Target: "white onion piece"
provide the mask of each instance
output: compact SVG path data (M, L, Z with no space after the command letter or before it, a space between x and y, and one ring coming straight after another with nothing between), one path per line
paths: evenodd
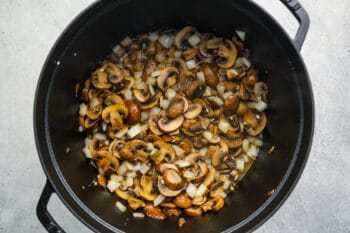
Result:
M141 126L139 123L135 125L130 128L127 133L130 138L132 138L138 135L141 131Z
M244 165L245 163L243 159L239 159L239 158L235 160L236 162L236 169L240 170L238 171L243 171L244 169Z
M205 77L203 72L197 72L197 74L196 75L198 80L205 83Z
M255 159L255 157L251 157L247 156L249 155L243 154L243 159L245 163L249 162L250 159L249 158L253 159L254 161Z
M213 136L213 134L209 131L204 131L203 133L204 139L205 137L208 141L212 140Z
M121 184L118 182L113 180L109 180L107 184L107 187L110 192L114 192Z
M223 101L222 99L217 96L212 96L208 97L209 100L213 102L219 106L222 106L224 102Z
M84 153L86 158L92 158L92 155L89 149L90 148L84 147L83 149L83 153Z
M144 213L138 212L134 212L133 215L134 218L144 218L145 217Z
M141 126L141 132L143 132L147 130L148 128L148 124L144 124L142 125Z
M258 147L261 147L263 145L263 141L257 138L255 138L253 144Z
M187 194L192 198L195 197L197 190L196 186L191 183L190 182L186 190Z
M163 47L167 49L170 48L171 44L172 46L173 40L170 36L163 34L165 35L160 36L158 39L158 40Z
M197 197L203 196L205 192L206 192L208 188L203 184L201 184L198 188L195 195Z
M226 190L231 186L231 182L229 181L225 181L223 185L224 190Z
M249 157L254 157L258 156L259 150L259 148L253 144L251 145L250 146L247 152L246 152Z
M150 77L153 78L159 76L161 74L161 70L157 70L153 72L152 72Z
M141 121L143 122L148 120L149 118L150 111L142 111L141 114Z
M162 52L159 52L161 53L157 53L155 56L155 58L159 63L160 61L160 63L165 61L166 59L166 54Z
M251 67L251 63L249 59L245 57L243 57L242 60L244 64L247 68L250 68Z
M120 202L118 201L116 202L116 206L121 212L125 212L126 211L126 207Z
M149 34L148 39L153 42L157 40L159 37L158 33L154 32L154 33Z
M102 121L101 127L102 125L102 131L106 131L107 129L107 123L103 122Z
M183 177L187 179L189 181L191 181L195 179L195 174L193 172L186 170L183 172Z
M239 38L243 41L245 41L246 37L246 33L244 31L236 30L235 30L237 35L238 35Z
M193 69L197 67L196 61L194 60L190 60L186 62L186 65L188 69Z
M155 95L155 91L152 85L148 85L149 93L150 91L151 96L154 96Z
M235 68L231 68L231 69L226 70L226 73L230 74L235 77L236 76L240 75L239 74L238 72Z
M134 165L127 161L124 161L123 163L127 168L129 171L133 171L134 169Z
M129 187L133 186L133 177L127 177L126 182L126 186Z
M160 107L164 109L165 109L169 106L170 102L170 101L161 97L160 100Z
M127 100L132 100L133 99L132 95L132 91L130 89L126 89L123 91L124 99Z
M125 127L123 128L116 133L115 136L115 137L121 139L128 131L128 129L129 128Z
M152 85L153 87L156 83L157 79L154 77L159 76L160 72L159 70L155 71L151 74L151 76L147 78L146 83L148 85ZM152 77L152 75L153 74L156 76Z
M219 85L217 85L217 90L220 95L223 95L225 90L225 86Z
M202 147L198 152L203 156L205 156L207 154L208 148L209 147Z
M117 182L121 182L123 179L123 177L115 174L111 174L113 175L110 175L110 180L116 181Z
M81 103L80 106L79 111L79 115L83 117L86 115L87 109L87 105L83 103Z
M174 163L181 168L183 168L191 166L191 163L187 161L183 160L179 160Z
M99 133L95 133L93 137L96 139L101 140L106 140L106 135Z
M224 192L223 191L220 195L221 197L225 199L227 196L228 195Z
M176 50L174 53L174 57L178 59L181 58L182 54L182 51L180 50Z
M150 111L150 112L149 116L158 115L161 111L162 110L158 107L153 107Z
M242 148L244 152L247 152L249 149L250 144L248 139L244 139L242 143Z
M127 171L128 170L125 164L123 163L118 167L117 172L117 174L121 176L125 174Z
M165 196L164 196L161 194L160 194L154 199L153 204L154 206L158 206L160 204L165 200Z
M218 126L219 130L220 130L225 133L229 130L230 126L229 122L226 121L221 119L219 122Z
M79 126L78 129L79 132L83 132L84 130L85 129L81 126Z
M105 175L105 173L103 169L104 168L98 167L98 170L99 174Z
M127 36L128 37L126 37L119 43L124 47L126 47L132 43L132 39L131 38Z
M200 41L199 35L198 34L194 34L188 38L188 43L192 46L193 46L197 45Z
M229 96L233 95L233 92L229 91L230 92L226 92L222 94L223 99L227 99Z
M142 77L143 71L136 71L134 74L135 79L140 79Z
M203 93L203 96L206 97L211 96L211 90L209 86L208 85Z
M260 100L259 102L249 102L247 103L248 107L249 108L253 109L253 108L260 112L262 112L266 110L267 109L267 105L264 101Z
M118 44L112 49L113 53L115 53L118 57L122 57L125 53L125 50Z
M166 97L171 100L172 99L176 96L176 91L170 88L168 88L165 94Z
M176 155L180 156L184 154L185 151L179 146L177 145L173 145L172 143L171 147L172 146L176 154Z
M141 175L142 173L143 175L147 173L149 171L150 167L145 163L143 163L140 168Z

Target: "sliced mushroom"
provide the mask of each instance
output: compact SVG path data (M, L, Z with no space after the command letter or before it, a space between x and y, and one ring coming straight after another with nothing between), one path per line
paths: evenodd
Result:
M188 72L186 64L184 60L180 59L175 59L174 62L174 66L178 69L179 73L179 84L181 85L185 84Z
M157 196L157 195L152 193L153 182L153 178L145 175L142 175L140 183L140 186L135 186L135 192L137 193L146 200L149 201L153 201Z
M160 89L164 91L171 87L177 82L179 75L179 71L174 67L167 67L163 69L157 79L157 84Z
M158 125L159 129L163 131L164 132L168 132L166 133L172 132L178 129L182 124L184 120L184 116L182 115L179 116L173 119L169 118L160 118L158 121Z
M216 147L216 149L212 152L211 161L212 166L217 167L221 165L225 156L228 155L225 152L218 147Z
M205 203L207 199L207 197L205 196L197 196L192 199L192 204L196 206L199 206Z
M201 182L205 177L208 173L209 170L207 164L204 162L200 162L196 164L198 167L199 168L195 170L195 182Z
M234 94L227 97L224 102L223 109L223 110L226 115L234 115L237 110L239 106L240 100L239 101L239 96L235 94Z
M264 82L260 81L260 82L255 83L254 88L254 92L256 96L261 96L262 100L266 102L266 97L268 93L268 89L266 84Z
M150 94L148 90L140 89L133 89L133 93L136 99L142 103L146 103L150 98Z
M248 106L246 102L244 101L240 101L237 111L237 114L240 116L244 115L248 110Z
M122 73L121 71L115 64L111 63L108 63L103 66L105 70L108 74L108 81L113 84L117 84L121 82L124 78Z
M127 110L128 114L127 115L127 122L130 124L135 124L139 122L140 122L141 118L141 110L139 105L136 101L132 100L126 100L125 102L125 106Z
M230 40L225 40L223 44L218 47L218 54L219 58L218 61L218 65L222 68L229 68L233 66L236 60L237 54L237 49L233 42Z
M259 119L257 125L253 128L250 127L246 129L247 133L252 136L256 136L262 132L266 125L267 121L265 113L261 113L259 116Z
M111 85L112 84L108 83L108 77L107 73L101 72L97 72L96 75L91 78L91 82L94 87L101 89L107 89L111 87Z
M166 110L166 112L167 116L171 118L175 118L182 114L184 112L188 109L188 104L186 99L184 98L179 98L175 99L171 102Z
M112 153L113 156L119 158L119 152L121 148L122 148L124 143L122 141L118 140L117 140L116 139L112 141L109 146L108 151Z
M188 109L185 113L184 115L186 119L194 119L201 113L202 109L202 105L201 105L198 103L191 103L188 108Z
M180 172L179 171L178 167L174 164L170 163L161 163L157 165L157 170L162 174L164 173L165 169L172 169L176 171L176 172Z
M118 94L112 93L110 94L105 98L104 102L107 106L111 105L118 104L124 105L124 101Z
M195 58L198 52L198 50L196 49L188 49L184 51L182 52L184 53L182 53L186 61L187 61L191 60Z
M146 206L145 202L139 199L132 197L131 197L127 200L130 207L131 208L134 210L145 207Z
M173 201L176 206L182 208L188 208L192 206L192 202L190 198L189 198L187 194L181 194L177 196L176 196Z
M207 49L218 49L222 43L223 39L219 37L215 37L213 38L208 40L206 44Z
M158 101L161 95L163 95L159 91L149 99L148 102L140 106L141 110L148 110L154 107L158 104Z
M147 145L144 141L138 139L134 139L134 140L126 142L119 152L119 155L121 159L126 160L134 160L139 154L139 156L141 155L141 151L145 152ZM144 155L147 156L147 155L148 154ZM143 160L145 159L140 159Z
M170 162L174 161L176 154L172 146L171 147L168 143L161 141L156 141L153 143L157 150L154 154L151 155L151 159L157 164L158 164L163 161Z
M178 195L182 192L182 189L176 190L172 190L166 186L164 181L163 178L164 177L159 176L158 179L158 189L160 193L164 196L169 197L174 197Z
M158 69L158 67L156 61L155 62L154 58L148 58L145 64L142 76L142 80L144 81L148 80L147 79L152 73Z
M169 189L174 190L178 190L182 188L184 184L184 181L181 176L176 170L168 168L169 169L165 169L163 173L163 177L165 184Z
M177 48L182 49L188 44L187 41L187 40L190 36L196 32L196 29L194 27L190 26L186 26L177 33L175 37L175 44Z
M207 165L208 167L208 173L205 178L202 184L206 186L207 187L209 187L215 180L215 176L216 170L213 166L209 165Z
M94 160L96 160L96 164L103 169L104 172L113 171L115 173L119 166L119 161L117 158L113 157L111 153L108 151L101 150L101 151L96 152L96 153L94 156Z
M187 97L191 99L197 98L201 97L205 89L205 84L202 82L198 80L194 81L193 81L187 88L185 92Z
M132 197L130 191L126 190L127 191L124 191L119 188L115 190L115 194L120 198L124 200L127 200Z
M216 74L217 72L213 64L207 63L202 63L200 66L201 69L204 74L206 82L209 86L215 86L217 85L219 80L217 74Z
M148 127L151 131L153 133L156 135L162 135L163 133L158 127L158 123L157 125L158 120L156 116L154 115L155 116L151 116L148 121Z
M225 192L224 187L224 183L220 181L219 181L215 183L210 186L210 197L218 197L223 193Z
M158 220L162 220L166 219L166 215L162 212L160 208L156 207L151 203L146 203L146 206L144 208L145 213L148 217Z
M232 127L229 129L235 132L239 130L240 128L239 119L237 115L233 115L229 117L228 116L228 121Z
M94 108L93 109L89 108L87 109L86 114L90 119L95 120L99 118L101 116L102 112L102 105L99 105Z
M202 209L200 207L194 208L196 207L189 207L191 208L184 209L184 211L187 215L192 217L199 216L203 213Z
M194 153L187 155L183 160L188 162L193 165L194 164L200 161L206 160L205 159L205 158L202 154L198 153Z
M128 112L127 108L123 105L119 104L114 104L116 105L111 105L103 109L102 114L102 118L106 123L110 123L114 120L118 118L118 116L121 118L126 118L128 114Z

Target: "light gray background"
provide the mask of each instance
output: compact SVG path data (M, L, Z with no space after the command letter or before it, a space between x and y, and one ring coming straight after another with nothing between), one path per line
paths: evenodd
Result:
M311 27L301 53L309 71L314 90L316 109L316 126L313 146L308 163L299 183L290 197L278 212L255 232L264 233L295 232L350 232L350 134L350 93L349 89L350 61L350 0L300 0L310 15ZM67 24L81 11L93 1L91 0L33 0L29 1L9 0L0 0L0 168L0 232L45 232L35 216L35 207L45 181L45 177L41 168L34 143L32 119L32 112L34 93L39 73L50 48ZM90 232L63 205L55 195L48 206L52 214L67 232ZM292 36L298 25L278 0L255 0L276 18Z

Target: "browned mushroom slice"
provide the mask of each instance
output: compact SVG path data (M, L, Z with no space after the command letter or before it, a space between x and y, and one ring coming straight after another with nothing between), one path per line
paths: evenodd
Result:
M188 162L193 165L194 164L200 161L204 161L205 159L205 157L199 153L193 153L188 155L183 159L183 160Z
M246 129L247 133L252 136L256 136L262 132L266 125L267 121L265 113L261 113L259 116L258 114L259 118L257 125L253 128L250 127Z
M164 182L167 187L172 190L177 190L182 189L183 185L184 185L184 181L181 176L176 170L167 168L169 169L167 169L164 170L163 175Z
M164 133L158 128L158 123L157 125L158 120L156 116L154 115L155 116L151 116L148 121L148 127L152 133L156 134L154 135L160 135ZM160 139L161 138L157 139L160 140Z
M185 92L187 97L191 99L197 98L201 97L205 89L205 84L202 82L198 80L195 80L188 86Z
M237 115L233 115L227 118L228 120L228 121L232 127L232 129L231 127L232 131L236 132L237 131L240 129L239 119Z
M116 140L114 140L109 144L109 148L108 151L112 153L113 156L119 158L119 151L123 146L124 142L120 140L114 139Z
M113 157L111 153L107 151L103 150L97 151L93 158L96 162L97 166L102 168L104 172L110 171L110 170L115 172L118 169L119 165L119 161L117 158Z
M196 32L196 29L194 27L190 26L186 26L177 33L175 37L175 44L177 48L182 49L188 44L187 41L187 40L190 36Z
M244 101L240 101L237 111L237 114L240 116L244 115L248 110L248 106L246 102Z
M192 217L199 216L203 213L202 209L200 207L194 208L196 207L189 207L191 208L184 209L184 211L187 215Z
M234 94L227 97L224 102L223 109L224 113L227 115L234 115L237 110L239 105L240 99L239 101L239 96L235 94Z
M188 49L182 52L183 56L187 62L188 61L191 60L195 58L198 52L198 50L196 49Z
M141 118L141 110L139 105L136 101L132 100L126 100L125 102L125 106L127 109L128 113L127 118L127 122L130 124L135 124L139 122L140 122Z
M264 82L260 81L260 82L255 83L254 88L254 92L256 96L261 96L262 100L265 101L266 101L266 97L268 93L268 89L266 84Z
M112 93L110 94L105 98L104 102L107 106L111 105L118 104L124 105L124 100L117 94Z
M131 208L134 210L145 207L146 203L145 205L145 202L139 199L132 197L131 197L127 200L130 207Z
M112 84L108 83L108 77L107 73L101 72L97 72L96 75L91 78L91 82L94 87L101 89L107 89L111 87L111 85Z
M188 104L186 99L184 98L176 98L171 102L166 110L166 112L167 116L171 118L175 118L182 114L184 112L188 109Z
M213 38L208 40L206 44L207 49L217 49L221 46L219 45L222 45L223 39L219 37L215 37Z
M156 61L155 62L154 58L148 58L145 64L142 76L142 80L144 81L148 80L147 79L152 73L158 69L158 67Z
M115 194L120 198L124 200L127 200L132 197L131 194L131 192L127 190L128 191L124 191L119 188L115 190Z
M176 118L173 119L169 118L160 118L158 121L158 125L159 129L163 131L164 132L172 132L178 129L182 124L184 120L184 119L183 115L181 115Z
M125 118L128 116L128 112L127 108L123 105L119 104L114 104L116 105L111 105L103 109L102 114L102 119L107 123L111 123L112 127L112 129L119 129L123 128L123 118Z
M144 208L145 213L148 217L158 220L162 220L166 219L166 215L162 212L160 208L156 207L151 203L146 203L146 206Z
M158 164L156 168L158 172L159 171L161 173L162 173L166 170L164 169L172 169L178 172L179 172L179 171L178 167L174 164L168 163L162 163Z
M221 165L225 156L226 156L226 153L219 148L220 147L215 147L215 150L212 151L211 160L211 164L215 167L217 167Z
M97 124L98 120L99 119L93 120L89 118L85 118L84 124L84 128L88 130L91 130L95 128Z
M147 103L141 105L140 108L143 110L148 110L154 107L158 104L158 101L161 95L162 95L160 91L159 91L149 99Z
M172 146L165 142L161 141L156 141L153 143L156 148L157 148L157 151L151 155L151 159L157 164L158 164L163 161L170 162L174 161L176 154Z
M160 89L164 91L171 87L177 82L179 75L179 71L174 67L167 67L163 69L157 79L157 84Z
M199 168L195 169L195 182L201 182L205 177L208 173L209 170L207 164L204 162L199 162L198 164L197 162L198 167Z
M228 68L232 67L236 60L237 54L237 49L233 42L229 40L225 40L224 43L225 44L220 45L218 49L218 54L219 58L217 64L222 68Z
M184 84L185 84L188 73L187 67L185 61L181 59L174 59L174 66L178 69L179 73L179 84L183 85Z
M205 178L202 184L206 186L207 187L209 187L215 180L215 176L216 170L213 166L209 165L207 165L208 167L208 173Z
M115 64L111 63L107 63L104 67L105 70L108 74L108 81L113 84L117 84L121 82L124 78L122 73L121 71Z
M92 109L90 108L87 109L86 114L90 119L95 120L99 118L101 116L102 112L102 105L99 105Z
M140 89L133 89L133 93L135 97L139 102L144 103L148 101L150 97L150 92L149 94L148 90Z
M197 103L193 103L189 105L188 109L185 113L184 115L186 119L194 119L201 113L202 109L202 105L201 105Z
M209 86L215 86L217 85L219 80L218 78L216 69L213 64L207 63L202 63L200 66L201 69L204 74L206 82Z
M249 110L243 115L242 123L244 123L242 124L250 128L254 128L256 127L258 123L258 118L257 120L256 114L253 113L253 111Z
M169 197L174 197L178 195L182 192L182 188L178 190L172 190L166 186L164 181L163 178L164 177L159 176L158 179L158 189L160 193L164 196Z
M173 201L176 206L180 208L188 208L192 206L192 202L190 198L189 198L187 194L181 194L177 196L176 196Z

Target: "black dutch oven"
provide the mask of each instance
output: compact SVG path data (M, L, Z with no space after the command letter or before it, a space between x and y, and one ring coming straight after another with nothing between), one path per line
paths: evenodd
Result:
M76 217L95 232L180 232L175 218L169 218L165 221L157 221L146 218L141 220L133 218L130 212L121 213L114 207L117 197L96 187L87 185L96 177L96 170L88 164L81 150L84 145L84 135L78 132L78 123L77 119L79 100L73 95L76 82L82 83L118 41L127 35L132 36L164 28L180 28L186 25L193 25L203 32L210 32L227 37L232 36L234 28L248 32L246 43L251 52L251 59L260 71L261 77L269 86L269 108L267 112L268 122L264 135L265 150L261 151L256 161L243 179L236 187L236 191L226 198L225 205L219 212L188 219L182 231L189 232L244 232L253 230L267 220L283 203L296 185L306 163L312 140L314 120L314 108L312 91L308 75L299 51L305 38L309 24L308 14L296 0L281 0L298 20L300 25L295 38L291 40L277 22L268 14L252 2L247 0L222 0L218 1L196 0L188 1L178 0L104 0L92 4L71 23L56 42L49 55L41 73L36 92L34 111L34 129L38 153L47 178L47 182L37 207L37 214L40 221L49 232L64 232L47 211L47 204L52 193L56 193L60 199ZM270 145L275 145L276 149L272 156L265 152ZM268 196L267 191L275 189L273 195ZM70 153L64 153L67 146L71 149Z

